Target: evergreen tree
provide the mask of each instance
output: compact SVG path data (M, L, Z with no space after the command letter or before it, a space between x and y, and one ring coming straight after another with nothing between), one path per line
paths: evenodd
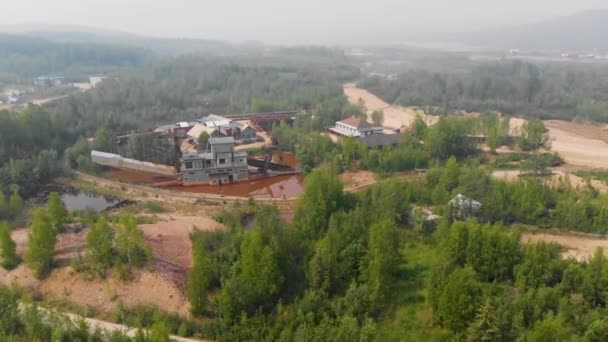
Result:
M445 286L439 300L437 313L442 323L448 328L455 332L464 332L472 321L475 319L476 312L482 300L482 293L480 284L477 280L477 275L470 267L458 269L448 276Z
M151 248L146 244L143 233L138 229L136 217L126 216L120 219L121 226L117 228L116 239L116 249L121 259L128 264L141 267L148 263L151 258Z
M598 247L593 256L589 261L585 270L585 275L583 279L582 290L586 300L593 306L606 306L608 303L608 261L602 249Z
M498 326L498 319L492 305L488 300L486 303L481 306L473 322L469 327L467 331L467 341L474 342L495 341L500 339L500 330Z
M113 243L114 245L114 231L112 228L104 218L100 218L97 223L94 224L89 231L86 238L86 247L89 259L100 275L108 268L112 266L114 255Z
M54 249L56 241L56 232L45 209L39 209L35 212L30 234L29 232L27 249L25 253L25 259L28 265L33 272L36 278L41 278L47 275L52 266L55 253Z
M188 276L188 290L187 292L191 307L190 309L193 315L198 316L203 315L207 307L207 301L208 291L211 281L210 275L211 271L211 265L206 252L205 247L200 241L194 241L193 246L192 267Z
M4 269L11 270L15 268L20 262L19 258L16 252L16 246L15 242L11 239L10 228L7 223L0 222L0 255L2 258L2 266Z
M54 229L58 233L62 233L65 229L65 225L68 221L68 212L59 194L55 192L51 192L49 196L48 203L48 214Z
M24 202L22 198L19 194L17 190L18 189L14 189L10 197L8 207L8 215L13 218L18 216L22 211L24 207Z
M366 277L372 301L377 305L385 303L389 296L391 285L393 282L392 278L396 267L396 262L399 258L398 247L398 237L395 225L390 221L385 221L374 224L370 227L370 234L368 250L368 260Z

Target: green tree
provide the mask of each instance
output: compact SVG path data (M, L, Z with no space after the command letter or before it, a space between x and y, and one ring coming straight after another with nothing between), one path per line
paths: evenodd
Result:
M225 322L231 322L242 313L252 315L258 310L266 311L274 307L276 298L283 287L284 277L280 271L277 255L271 246L264 242L264 235L261 229L257 228L245 236L241 245L241 253L240 257L233 267L231 276L223 281L219 299L219 312Z
M545 132L545 128L544 124L541 120L533 119L526 122L522 128L521 134L519 138L519 144L521 149L527 151L535 150L541 148L546 148L548 143L548 136Z
M608 261L602 249L598 247L593 256L589 261L585 270L582 287L582 291L585 298L592 306L606 306L608 303Z
M380 110L374 110L371 116L373 122L375 126L380 127L382 127L384 122L384 112Z
M120 225L117 229L116 236L116 249L118 254L122 261L134 266L141 267L148 263L150 260L152 255L150 247L146 244L143 233L137 226L137 221L135 217L129 216L120 217Z
M491 303L488 301L480 307L474 320L467 330L467 341L474 342L495 341L500 339L500 330L498 324L498 318Z
M0 337L5 336L17 335L19 331L21 323L19 320L20 312L16 293L11 289L4 287L0 287Z
M18 192L17 189L14 189L11 194L9 201L8 210L10 218L11 217L17 217L22 211L24 207L24 202L22 198Z
M25 260L36 278L41 278L47 275L51 269L55 252L54 248L56 243L56 232L53 227L47 211L43 209L38 209L34 214L34 218L28 238L27 248L25 254Z
M439 299L438 308L438 314L442 323L448 328L455 332L464 332L473 320L482 301L482 293L481 286L477 280L477 276L473 270L469 266L464 268L458 269L448 276L444 289Z
M0 255L2 258L2 266L4 269L11 270L15 268L20 262L19 258L16 252L16 243L12 240L10 232L10 226L4 222L0 222Z
M68 221L68 215L69 215L64 203L61 198L59 194L55 192L51 192L49 196L48 203L48 214L54 229L59 233L63 232L65 229L65 225Z
M452 156L465 156L474 151L472 143L466 136L471 131L472 127L470 120L459 118L450 118L442 116L434 126L430 127L425 130L425 147L432 157L444 160Z
M198 139L198 150L202 152L205 152L207 149L208 142L210 138L210 135L205 131L203 131L200 135Z
M608 341L608 319L597 319L590 323L585 332L585 337L586 341L593 342L601 342Z
M530 156L530 157L523 161L521 166L522 170L528 174L535 176L544 176L552 174L549 169L550 165L550 161L546 158L541 155L534 154Z
M397 260L399 260L398 245L399 240L395 224L388 220L373 224L370 228L369 238L367 271L366 276L371 298L376 305L380 305L386 302L389 297L391 286L393 282L393 276L396 270Z
M102 127L97 130L91 149L103 152L113 152L112 144L110 135L106 127Z
M428 126L427 125L420 115L416 115L411 131L414 137L416 137L418 141L422 140L424 139L426 130Z
M306 237L315 239L326 230L331 214L337 211L346 205L346 199L343 190L342 184L334 171L326 167L324 167L316 170L306 177L305 184L305 191L303 195L300 199L294 215L294 221Z
M193 244L193 252L192 267L189 272L188 277L188 287L187 291L190 304L190 310L194 316L202 316L207 308L208 299L207 301L209 287L211 282L212 267L204 245L199 241L195 241Z
M89 260L101 276L106 269L112 266L114 257L114 231L103 216L92 226L87 235L86 240L86 247L89 259Z
M170 331L166 323L162 322L158 322L153 324L148 334L147 339L148 342L170 342L172 341L170 337Z
M571 336L571 334L562 316L554 316L551 312L542 320L537 322L528 334L528 340L532 342L545 342L564 341L568 341Z

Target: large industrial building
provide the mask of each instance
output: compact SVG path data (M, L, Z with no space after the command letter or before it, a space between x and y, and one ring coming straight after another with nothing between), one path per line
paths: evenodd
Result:
M200 184L224 184L241 181L248 179L247 152L234 152L235 141L233 137L213 137L209 140L210 152L191 154L183 154L181 162L181 166L182 180L185 185Z

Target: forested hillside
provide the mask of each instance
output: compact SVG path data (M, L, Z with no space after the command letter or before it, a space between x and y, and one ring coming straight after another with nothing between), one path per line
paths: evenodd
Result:
M441 113L457 110L478 111L497 110L507 114L514 114L546 119L554 118L567 119L577 118L608 123L608 85L606 81L608 74L608 66L600 64L535 64L518 61L483 62L466 71L450 72L430 72L426 70L415 69L399 74L393 80L370 75L358 84L391 103L409 106L438 107L433 111Z
M202 326L203 334L221 341L251 340L284 341L397 341L401 340L534 341L562 341L566 340L601 341L608 336L605 319L608 284L608 261L600 250L587 263L561 259L559 246L543 243L523 245L517 223L575 227L597 231L606 228L606 211L601 196L563 186L553 190L539 179L522 180L514 183L494 180L475 164L460 166L452 158L445 167L433 168L425 177L409 180L388 180L358 194L345 193L334 171L326 168L314 171L307 179L305 195L299 201L292 224L283 223L276 208L252 204L226 209L218 218L230 228L222 232L201 232L194 237L194 261L189 280L189 295L194 315L215 318ZM448 201L457 193L480 200L483 204L482 212L465 214ZM411 214L430 205L441 218L436 226ZM253 229L245 231L241 218L253 212L257 215ZM504 226L501 222L516 224Z
M49 110L61 113L71 119L67 121L69 128L92 135L101 124L113 131L125 131L133 129L150 128L156 125L199 118L206 114L261 112L300 109L311 109L332 107L340 109L346 103L340 83L359 77L357 69L334 57L305 60L301 57L249 58L220 59L191 56L154 64L141 73L123 76L119 79L105 82L93 91L56 102Z
M47 75L73 77L82 79L91 74L143 66L153 55L141 49L86 43L58 43L39 38L35 38L22 35L12 35L0 34L0 80L12 82L28 79L27 83L31 84L33 78Z

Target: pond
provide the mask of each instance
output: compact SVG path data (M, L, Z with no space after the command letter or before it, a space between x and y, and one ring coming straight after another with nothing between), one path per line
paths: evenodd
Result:
M121 203L121 200L109 198L81 191L74 193L62 193L61 198L65 205L68 211L92 210L97 212L101 212L113 207Z
M68 211L72 211L91 210L97 212L101 212L117 206L125 202L120 199L113 198L91 193L85 191L62 185L50 185L45 191L38 196L36 202L40 204L45 204L48 202L48 198L51 192L55 192L59 194Z

